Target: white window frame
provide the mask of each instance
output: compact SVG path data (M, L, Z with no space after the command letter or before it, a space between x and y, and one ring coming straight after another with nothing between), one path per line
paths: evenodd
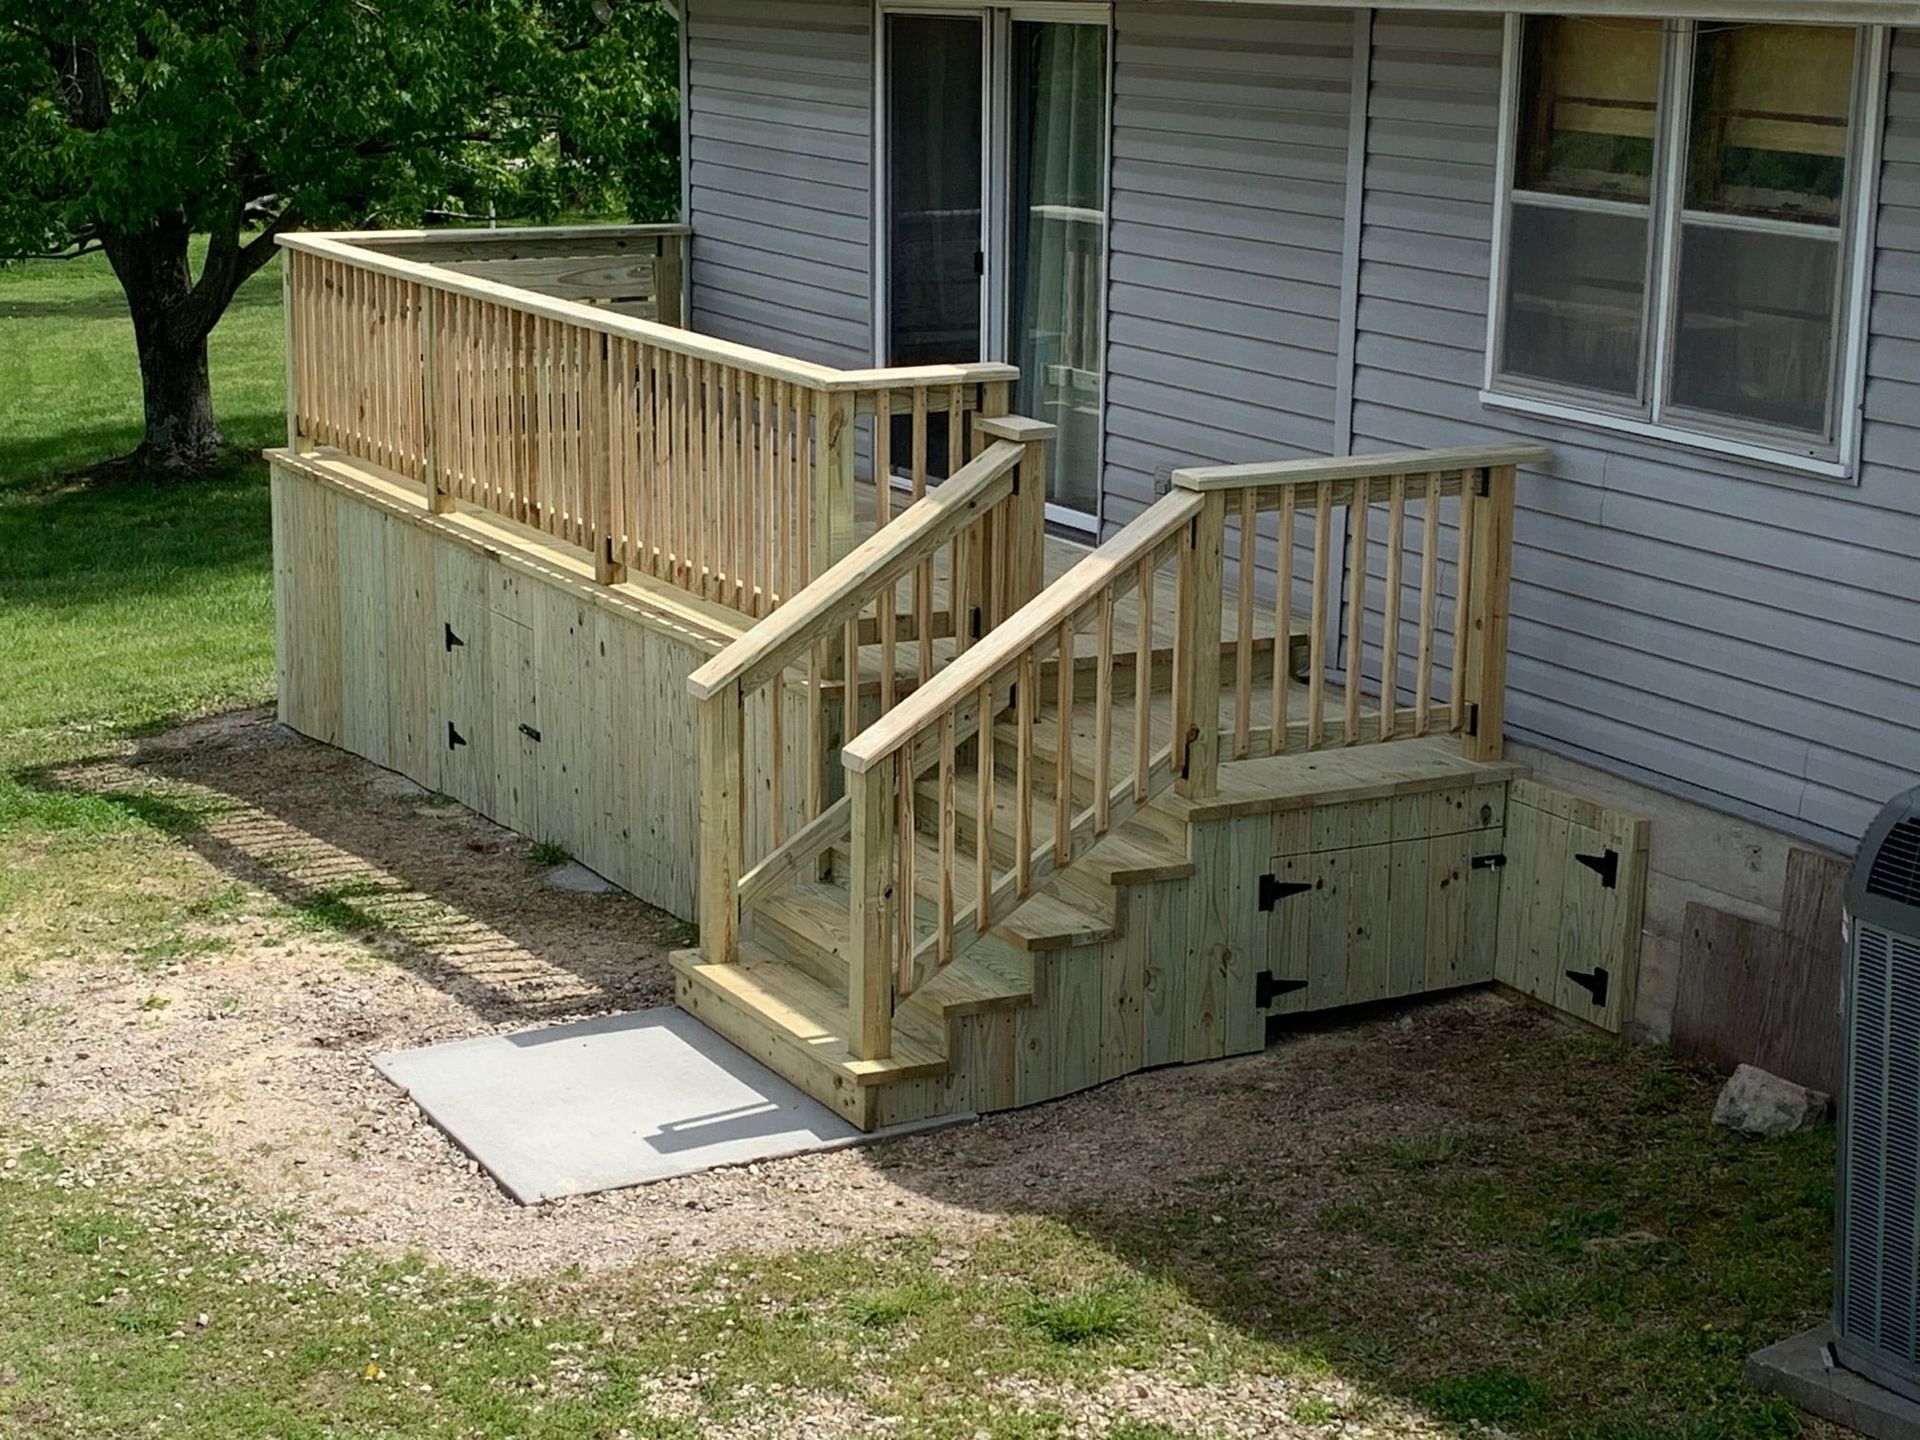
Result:
M1006 293L1010 245L1011 181L1008 97L1003 80L1008 73L1012 23L1020 20L1104 26L1107 37L1105 174L1102 178L1106 218L1100 324L1102 361L1094 511L1088 512L1048 501L1044 514L1049 523L1096 539L1101 532L1105 508L1104 468L1109 399L1105 359L1109 343L1112 238L1114 85L1116 39L1110 0L898 0L875 0L872 13L873 51L872 216L872 355L875 366L886 366L890 327L889 166L886 102L888 77L887 17L894 14L940 15L979 20L983 26L982 217L981 249L988 269L981 286L982 360L1006 364L1010 349L1010 298Z
M1499 374L1507 286L1508 244L1518 123L1523 15L1508 13L1505 24L1485 361L1480 398L1484 406L1621 433L1824 479L1857 480L1873 241L1888 65L1888 32L1885 26L1856 26L1855 88L1849 122L1846 190L1841 202L1836 304L1840 329L1836 337L1832 439L1814 442L1791 431L1685 409L1668 399L1681 223L1689 217L1682 205L1696 22L1670 20L1666 25L1656 114L1655 167L1649 204L1649 258L1645 304L1646 394L1640 403ZM1563 208L1602 207L1608 202L1573 200ZM1754 228L1796 230L1804 227L1759 221ZM1715 224L1748 224L1713 215Z

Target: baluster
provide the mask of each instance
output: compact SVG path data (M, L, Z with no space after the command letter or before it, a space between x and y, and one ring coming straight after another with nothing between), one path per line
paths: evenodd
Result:
M1380 712L1380 740L1390 740L1395 736L1398 687L1399 640L1405 510L1406 476L1398 474L1391 479L1383 621Z
M844 669L845 679L842 701L842 718L843 744L856 736L861 728L860 719L860 687L861 675L859 633L859 614L857 610L845 622L843 647L845 652Z
M1474 526L1475 497L1472 472L1462 474L1459 495L1451 680L1450 687L1450 729L1457 733L1465 726L1467 629L1474 560L1472 539Z
M1032 892L1033 812L1032 801L1034 716L1038 683L1037 666L1033 650L1029 648L1020 656L1016 692L1016 779L1015 838L1016 894L1023 899Z
M1070 861L1072 853L1073 754L1074 658L1075 635L1069 618L1059 628L1056 689L1055 825L1054 832L1055 866L1063 869Z
M875 420L873 444L873 467L877 528L884 528L891 520L891 458L892 392L883 389L875 396ZM882 714L892 710L896 700L897 666L896 634L898 597L898 584L889 584L879 598L877 617L880 647L880 686Z
M915 568L912 605L917 645L916 681L922 686L931 679L933 671L932 628L931 624L933 575L931 561L927 560ZM927 489L928 395L924 385L913 390L912 414L911 497L915 502L923 497Z
M1416 711L1413 734L1422 737L1428 733L1432 697L1433 657L1437 604L1437 574L1438 516L1441 497L1439 476L1430 473L1426 478L1423 505L1418 648L1416 684Z
M1098 602L1094 748L1093 757L1093 827L1095 835L1105 835L1110 825L1113 676L1115 591L1110 584L1101 594Z
M955 755L955 730L953 712L949 710L941 715L939 725L938 899L937 964L943 968L951 962L955 895L953 879L957 833ZM910 892L903 897L902 903L910 908L916 899Z
M977 733L975 853L977 867L976 908L977 915L976 928L983 933L992 924L994 771L995 767L995 718L993 706L993 685L990 681L981 686L977 694Z
M1324 738L1324 643L1327 614L1327 572L1331 534L1331 483L1323 480L1317 485L1309 646L1310 668L1308 702L1309 709L1307 746L1309 750L1320 748Z
M883 765L883 772L895 777L898 792L896 896L895 907L899 935L898 984L902 995L910 993L914 983L914 957L917 944L917 830L914 762L915 746L909 744Z
M1291 622L1294 551L1295 487L1288 485L1281 488L1277 540L1275 606L1275 651L1271 681L1272 707L1270 750L1276 754L1285 752L1289 744L1288 724L1291 683Z
M766 688L769 699L768 735L770 812L769 823L772 848L777 849L784 843L786 831L786 799L784 773L785 684L783 671L776 671Z
M1345 657L1344 729L1343 744L1352 745L1358 741L1364 643L1368 516L1370 509L1370 480L1363 477L1354 480L1349 509L1350 524L1348 630Z
M1256 538L1255 492L1251 487L1240 491L1239 518L1239 555L1237 569L1236 697L1235 701L1234 752L1237 758L1246 758L1250 749L1251 707L1253 680L1254 553Z
M1155 572L1154 556L1146 555L1136 566L1136 629L1134 723L1134 796L1137 804L1143 804L1148 800L1152 750L1152 678L1155 642L1153 615Z
M806 790L805 819L810 821L820 814L822 807L822 790L825 740L823 687L826 668L822 645L816 642L809 650L806 749Z

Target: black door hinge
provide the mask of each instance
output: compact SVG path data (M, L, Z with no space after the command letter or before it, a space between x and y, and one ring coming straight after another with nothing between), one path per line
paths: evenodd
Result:
M458 732L453 722L449 721L447 725L447 745L450 750L468 744L467 740Z
M1278 979L1270 971L1256 974L1256 1008L1269 1008L1279 997L1306 988L1308 982L1303 979Z
M1581 864L1592 870L1600 876L1603 888L1613 889L1617 887L1619 855L1617 851L1610 847L1597 855L1576 853L1574 858Z
M450 652L455 647L465 645L465 641L453 631L450 623L444 623L444 644L446 651Z
M541 741L541 731L529 724L522 722L518 727L519 732L536 743Z
M1565 971L1567 978L1589 993L1593 1004L1598 1007L1605 1007L1609 989L1609 972L1604 966L1596 966L1592 972L1584 972L1573 970Z
M1272 911L1279 900L1312 890L1311 884L1306 882L1280 882L1274 874L1260 875L1258 885L1258 908L1262 911Z
M1504 853L1495 852L1487 854L1475 856L1470 860L1470 868L1477 870L1503 868L1507 863L1507 858Z

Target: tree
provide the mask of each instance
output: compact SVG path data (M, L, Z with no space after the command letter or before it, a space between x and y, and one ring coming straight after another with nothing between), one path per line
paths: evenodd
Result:
M292 228L411 224L436 211L548 218L561 209L622 210L634 219L666 218L677 206L677 46L673 18L643 0L0 0L0 256L105 254L128 300L142 380L146 429L138 458L190 473L214 459L223 445L210 396L206 340L242 282L273 258L275 235ZM194 234L208 237L197 275L189 251Z

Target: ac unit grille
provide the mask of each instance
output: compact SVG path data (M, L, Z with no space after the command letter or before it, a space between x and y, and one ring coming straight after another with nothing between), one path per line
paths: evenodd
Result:
M1856 922L1845 1146L1847 1173L1843 1176L1845 1252L1840 1258L1842 1292L1838 1316L1844 1334L1910 1364L1920 1359L1920 1316L1920 1250L1916 1250L1916 1232L1920 1227L1920 941Z
M1920 907L1920 818L1906 818L1893 825L1882 841L1871 865L1865 887L1868 894Z

